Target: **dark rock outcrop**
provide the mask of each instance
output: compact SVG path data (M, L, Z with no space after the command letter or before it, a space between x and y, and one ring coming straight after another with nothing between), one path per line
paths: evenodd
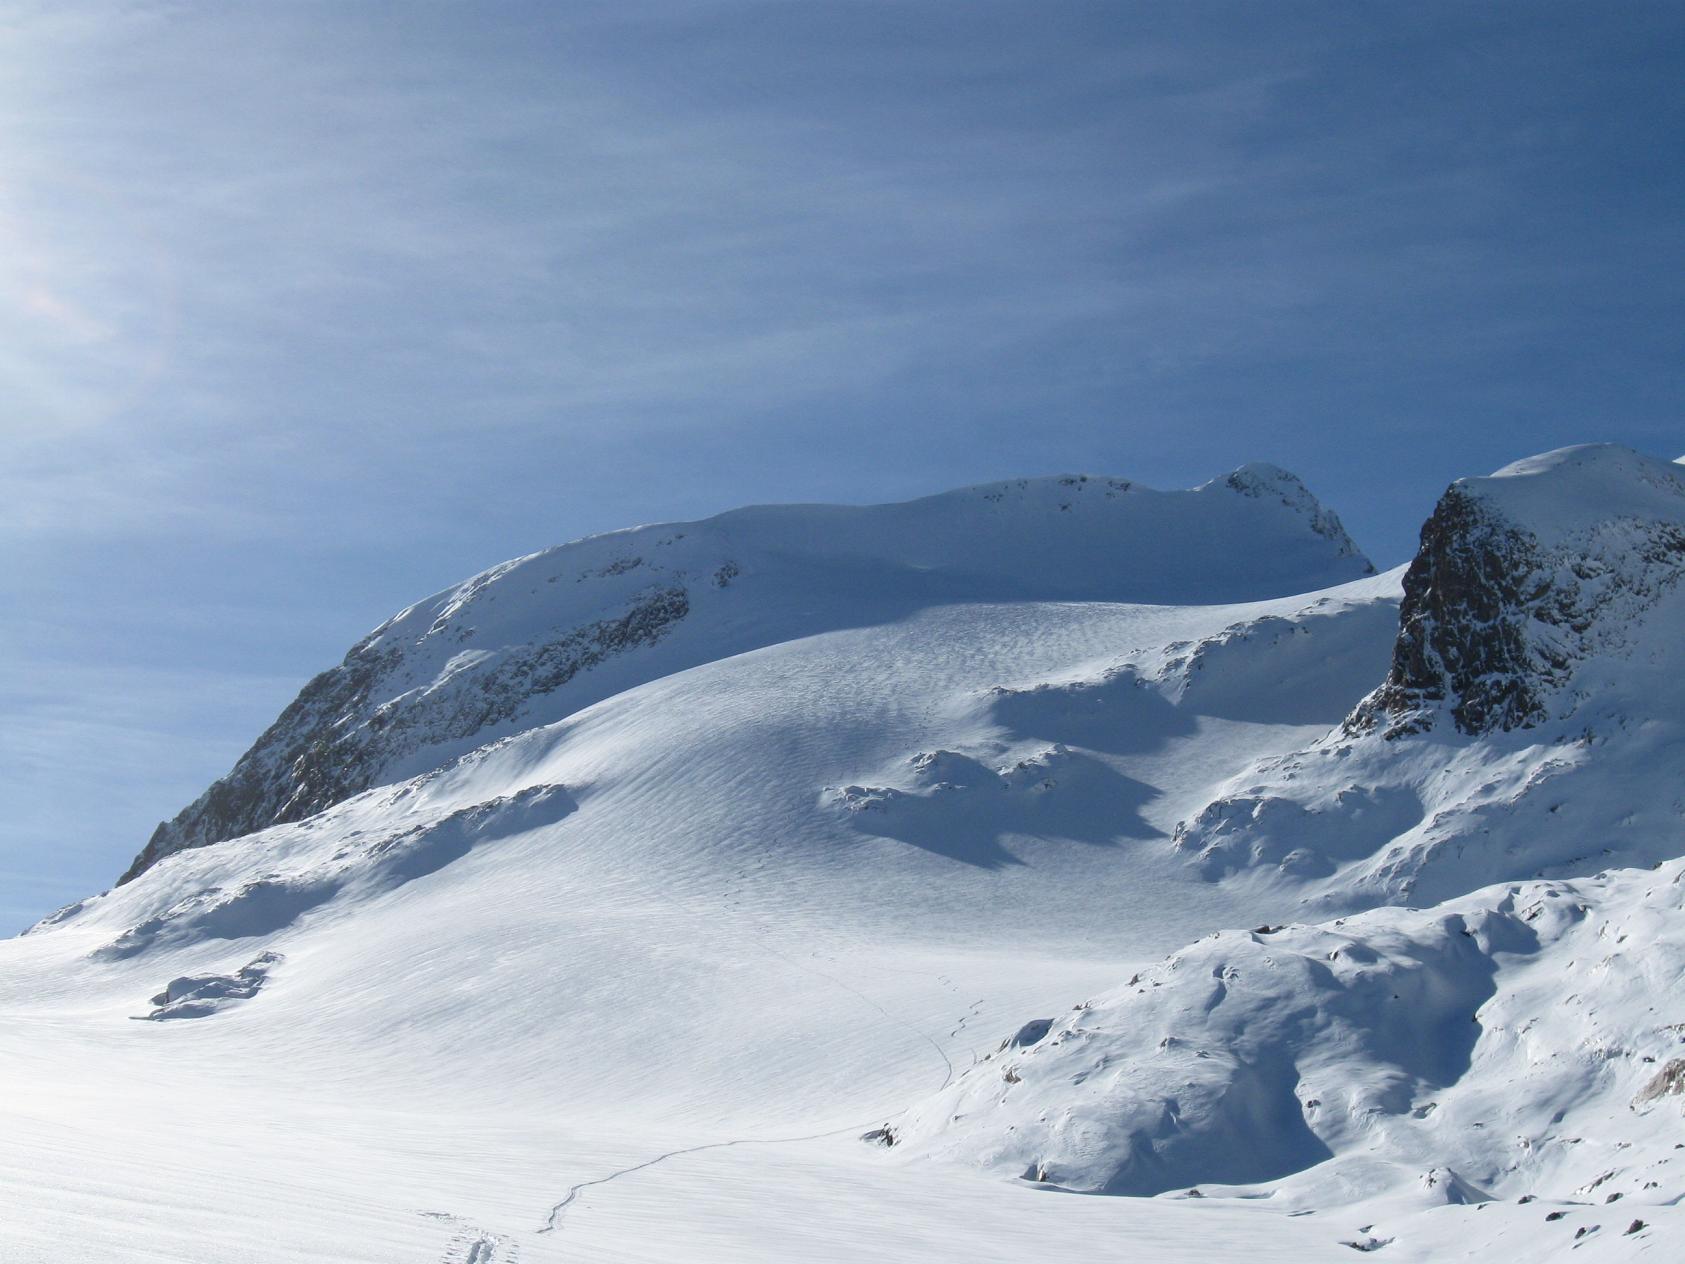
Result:
M161 823L118 883L127 883L166 855L240 836L273 825L297 822L370 788L393 760L419 747L468 738L514 716L525 701L561 688L579 674L622 652L655 643L688 614L691 605L685 587L674 585L643 592L619 617L591 622L542 643L510 649L491 669L480 672L462 688L369 705L403 660L402 648L381 644L378 633L358 644L338 666L314 678L228 774L169 822Z
M1466 734L1523 727L1544 718L1541 688L1565 666L1560 655L1533 657L1525 627L1549 588L1540 578L1538 550L1530 535L1502 521L1475 497L1453 484L1422 528L1419 550L1405 574L1399 633L1386 681L1357 708L1346 727L1361 732L1385 724L1389 736L1426 729L1437 707L1448 705L1457 727Z
M1381 729L1388 738L1428 730L1444 710L1459 732L1472 735L1534 727L1551 716L1551 699L1567 686L1578 664L1600 650L1619 649L1624 629L1685 575L1685 526L1613 500L1598 520L1559 532L1550 520L1518 521L1493 492L1505 479L1459 481L1447 490L1422 529L1419 549L1405 576L1398 637L1387 679L1346 719L1345 732L1355 735ZM1674 485L1660 490L1685 493L1685 482L1664 469L1645 481L1645 492L1665 480Z

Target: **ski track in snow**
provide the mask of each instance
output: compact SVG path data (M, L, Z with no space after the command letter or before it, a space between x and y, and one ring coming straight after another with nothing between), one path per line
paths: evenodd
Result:
M974 1003L949 1034L949 1038L957 1038L965 1029L971 1019L976 1016L985 1001L981 998Z
M586 1189L606 1184L673 1159L709 1151L744 1146L793 1144L824 1139L871 1127L872 1120L827 1131L799 1136L772 1138L736 1138L672 1150L600 1177L578 1183L568 1189L562 1199L552 1207L545 1225L536 1231L545 1235L559 1228L561 1215Z
M869 1129L881 1120L878 1112L871 1119L828 1130L796 1136L770 1138L740 1137L671 1150L600 1177L580 1182L568 1188L561 1200L553 1205L539 1233L549 1234L559 1227L562 1214L587 1189L604 1185L676 1158L732 1147L785 1145L820 1140ZM923 1029L886 1009L872 998L836 976L790 956L771 942L770 933L751 916L740 912L741 923L754 938L759 948L798 970L824 980L861 1001L892 1024L928 1043L944 1063L944 1073L937 1092L951 1085L955 1074L954 1063L938 1041ZM651 888L652 895L689 918L699 914L660 888ZM950 1034L956 1036L982 1002L976 1002ZM884 1117L893 1115L903 1107L897 1102L880 1114ZM955 985L943 974L935 978L952 991ZM481 1264L480 1260L470 1259L467 1264Z

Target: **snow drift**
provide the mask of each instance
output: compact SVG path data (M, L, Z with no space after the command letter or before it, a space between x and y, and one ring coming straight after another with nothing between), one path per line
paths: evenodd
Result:
M1675 1144L1681 1124L1685 1012L1676 984L1685 971L1685 861L1654 870L1624 870L1598 878L1492 887L1430 910L1380 909L1326 924L1218 932L1055 1019L1028 1041L1010 1041L906 1117L897 1133L906 1150L976 1164L1007 1175L1084 1191L1144 1195L1220 1185L1260 1185L1299 1175L1303 1187L1381 1193L1435 1169L1456 1174L1466 1197L1572 1201L1592 1191L1646 1204L1674 1200L1685 1176Z

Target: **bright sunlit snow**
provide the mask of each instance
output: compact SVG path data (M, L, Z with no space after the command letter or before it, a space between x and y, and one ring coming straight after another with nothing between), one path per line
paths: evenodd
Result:
M400 613L310 686L233 771L155 836L124 881L1 945L0 1255L9 1260L377 1261L1338 1260L1375 1249L1388 1259L1666 1257L1685 1177L1675 1150L1685 1078L1678 769L1685 477L1669 463L1602 448L1549 455L1446 494L1413 567L1379 576L1297 479L1262 465L1178 494L1097 478L1028 480L876 509L765 508L602 536L505 564ZM1458 586L1501 551L1515 591Z

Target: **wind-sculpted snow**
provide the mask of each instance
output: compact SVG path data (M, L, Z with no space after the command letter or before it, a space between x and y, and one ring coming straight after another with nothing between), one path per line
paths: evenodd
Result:
M1396 600L1383 580L1368 591L1321 597L1292 610L1239 620L1196 640L1174 640L1092 674L1028 685L992 687L982 696L997 739L977 751L914 751L879 780L825 787L821 800L857 829L985 867L1020 863L1009 841L1015 836L1063 838L1101 845L1161 839L1166 833L1142 814L1161 792L1117 769L1117 759L1152 755L1195 736L1206 717L1253 723L1332 724L1379 670L1396 616Z
M1539 876L1586 875L1614 865L1649 865L1678 854L1685 831L1685 788L1656 769L1681 767L1685 752L1677 683L1658 679L1650 703L1609 694L1578 731L1491 735L1474 742L1425 735L1336 737L1303 751L1267 758L1227 784L1211 801L1174 828L1174 847L1209 879L1252 877L1297 882L1306 907L1332 911L1381 903L1431 903L1455 897L1480 884Z
M1140 816L1140 808L1155 795L1151 788L1118 772L1096 758L1055 743L998 768L953 751L920 752L907 760L906 787L850 785L826 789L825 799L863 832L901 840L981 867L1021 863L1002 840L1012 834L1078 840L1107 846L1120 838L1142 839L1162 836Z
M285 960L280 953L265 951L232 973L185 976L172 980L163 991L151 998L153 1009L141 1018L156 1021L206 1017L257 995L268 981L271 972Z
M1220 934L1134 976L1122 990L1079 1006L1026 1049L1010 1044L910 1116L903 1129L910 1144L1041 1182L1092 1192L1149 1195L1200 1184L1251 1184L1287 1176L1330 1157L1330 1144L1354 1138L1374 1116L1406 1114L1422 1096L1454 1082L1465 1070L1476 1032L1470 1017L1493 992L1492 944L1525 948L1533 941L1523 925L1501 915L1449 915L1399 934L1371 927Z
M1323 587L1372 572L1337 520L1292 476L1273 467L1252 465L1190 492L1159 493L1120 480L1060 477L990 485L880 508L785 506L740 510L698 523L652 526L592 538L503 564L403 612L355 646L343 663L315 678L226 777L156 832L122 877L127 882L165 855L307 817L366 789L421 772L502 734L553 721L644 680L791 637L895 618L934 602L1034 599L1228 602L1252 600Z
M1329 700L1365 691L1374 679L1377 646L1390 638L1398 620L1398 605L1390 597L1363 601L1323 597L1288 615L1273 615L1237 624L1201 641L1173 643L1165 647L1165 658L1155 675L1161 688L1183 711L1261 723L1330 723Z
M1384 909L1316 926L1262 927L1211 935L1047 1025L1032 1025L894 1125L897 1152L979 1165L1001 1175L1078 1190L1138 1194L1228 1185L1277 1186L1298 1198L1336 1189L1352 1201L1420 1189L1445 1202L1508 1199L1660 1205L1685 1195L1685 1153L1674 1147L1681 1126L1685 1005L1676 985L1685 969L1685 863L1627 871L1575 882L1535 882L1492 888L1432 910Z
M1019 688L997 687L991 693L993 715L1007 731L1117 754L1154 748L1195 730L1200 716L1269 724L1333 725L1344 713L1338 700L1363 695L1385 663L1385 648L1397 628L1398 606L1395 592L1382 580L1369 590L1317 598L1288 611L1239 620L1196 640L1173 640L1094 675Z
M1287 876L1318 879L1336 873L1341 863L1365 859L1422 821L1422 805L1407 786L1366 786L1353 782L1337 785L1326 796L1306 802L1298 798L1254 793L1214 800L1190 822L1180 826L1175 837L1179 849L1191 851L1196 845L1199 870L1210 879L1257 867L1270 867Z
M563 786L537 784L510 796L462 808L423 823L370 837L357 830L327 856L306 850L290 870L263 873L229 888L214 886L198 888L94 951L96 960L121 960L162 948L176 948L209 940L237 940L267 937L287 929L312 910L342 897L366 899L435 872L467 855L473 848L512 834L551 824L573 811L576 805Z

